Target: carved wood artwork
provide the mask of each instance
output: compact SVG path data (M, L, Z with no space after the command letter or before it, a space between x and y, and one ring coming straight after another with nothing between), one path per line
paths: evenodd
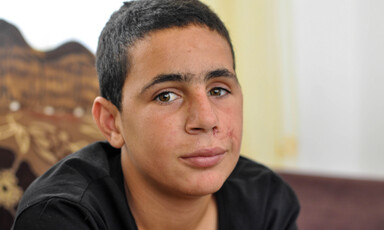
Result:
M57 113L72 113L75 108L82 108L89 111L93 100L98 93L98 84L94 65L95 61L94 55L78 43L72 42L66 43L59 47L51 51L43 52L35 50L28 45L17 28L3 20L0 20L0 83L1 87L0 94L0 112L6 112L9 108L9 104L15 101L19 102L21 108L38 112L42 111L48 106L54 108Z
M90 115L93 100L99 94L97 76L95 68L95 58L93 54L80 44L75 42L68 42L51 51L44 52L36 50L29 46L17 28L5 21L0 19L0 223L1 229L10 229L17 207L18 202L28 185L38 176L42 174L57 161L93 141L103 139L96 127Z

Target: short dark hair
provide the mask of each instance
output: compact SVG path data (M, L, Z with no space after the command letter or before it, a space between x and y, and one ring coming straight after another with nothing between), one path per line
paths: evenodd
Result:
M122 89L131 65L129 54L129 48L146 35L151 32L174 27L185 27L191 24L205 26L212 30L217 32L226 39L230 47L234 61L234 52L229 34L224 24L220 19L209 7L197 0L137 0L135 1L125 2L119 10L113 13L100 35L96 55L96 64L99 81L101 96L110 101L121 111L121 107Z

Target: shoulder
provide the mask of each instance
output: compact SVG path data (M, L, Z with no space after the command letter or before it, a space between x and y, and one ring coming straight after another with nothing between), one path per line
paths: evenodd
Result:
M109 176L109 158L114 154L119 154L105 142L96 142L68 156L60 161L32 183L28 188L19 204L17 211L17 216L28 208L40 203L44 203L53 199L69 201L65 205L79 203L89 189L90 185L101 178ZM61 202L60 204L65 204Z
M230 176L218 193L218 199L223 212L230 221L229 225L238 226L244 226L240 229L249 229L248 226L259 226L259 229L292 229L285 226L294 226L299 210L299 202L294 192L286 182L277 174L267 167L244 157L240 157L238 163Z
M86 208L75 202L61 198L51 198L37 203L25 210L24 210L23 214L17 217L17 220L14 224L12 230L31 229L36 229L42 230L47 229L55 229L59 230L63 229L103 229L103 227L98 225L98 223L103 223L100 221L96 221Z

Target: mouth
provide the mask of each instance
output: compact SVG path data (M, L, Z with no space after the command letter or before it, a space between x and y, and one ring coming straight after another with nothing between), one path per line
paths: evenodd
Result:
M219 164L224 157L226 152L224 149L217 147L213 148L209 148L201 149L197 151L181 156L180 159L186 164L194 168L209 168Z

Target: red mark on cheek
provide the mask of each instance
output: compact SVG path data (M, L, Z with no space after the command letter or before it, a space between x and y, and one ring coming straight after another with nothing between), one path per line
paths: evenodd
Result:
M234 132L232 128L231 130L229 130L227 134L227 138L232 139L233 137L233 132Z
M222 140L227 139L232 139L234 136L233 132L234 133L233 129L229 130L227 130L229 131L224 134L226 135L222 135L218 138ZM213 133L214 136L218 134L219 133L218 129L216 132L214 130Z

